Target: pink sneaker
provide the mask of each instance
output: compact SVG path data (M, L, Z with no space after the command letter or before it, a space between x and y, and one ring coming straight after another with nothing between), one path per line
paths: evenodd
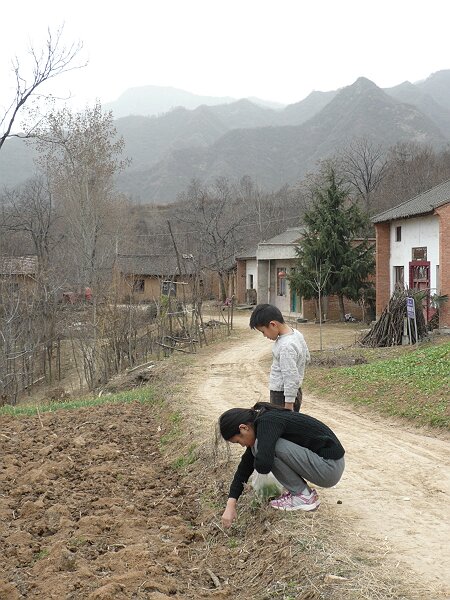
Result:
M319 507L320 503L316 490L312 489L310 494L292 494L289 492L284 493L278 498L270 502L270 504L273 508L282 510L291 511L297 510L310 511L316 510Z

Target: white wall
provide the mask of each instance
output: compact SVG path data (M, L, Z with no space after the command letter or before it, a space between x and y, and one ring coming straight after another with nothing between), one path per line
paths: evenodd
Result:
M269 244L259 243L256 254L257 255L257 259L262 260L291 259L296 258L296 246L293 244Z
M394 276L394 266L404 266L405 285L409 286L409 264L412 259L412 247L427 247L427 259L430 263L430 286L433 290L437 287L436 276L436 266L439 265L439 217L431 215L430 216L407 219L403 219L391 222L390 235L390 245L391 249L390 260L390 288L392 293L395 285ZM401 242L396 242L396 228L401 225Z
M258 278L257 263L256 259L254 260L247 260L246 263L246 278L245 289L249 289L250 288L249 281L249 276L253 274L253 288L257 290L258 288Z
M271 260L271 286L270 303L278 307L284 315L291 314L291 300L290 285L286 277L285 291L285 295L281 296L277 295L277 277L278 269L285 268L288 275L290 274L292 267L296 266L296 262L291 259L284 259L280 260ZM297 315L301 315L301 313L294 313Z

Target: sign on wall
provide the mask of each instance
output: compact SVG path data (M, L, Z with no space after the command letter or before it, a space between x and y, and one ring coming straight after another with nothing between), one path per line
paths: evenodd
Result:
M418 344L418 337L416 317L415 306L415 300L411 297L407 297L406 302L406 306L408 326L408 335L411 344L412 342L412 327L411 322L413 323L415 336L415 343Z
M412 261L426 261L427 259L427 247L413 247L412 250Z

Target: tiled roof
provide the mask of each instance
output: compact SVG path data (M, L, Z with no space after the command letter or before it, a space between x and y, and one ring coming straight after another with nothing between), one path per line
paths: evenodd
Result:
M251 248L243 249L237 254L236 255L236 259L241 259L241 260L245 259L249 259L256 258L257 247L253 247Z
M289 228L283 232L274 237L259 244L292 244L298 241L301 237L305 230L305 227L297 227L293 228Z
M38 264L37 256L0 256L0 275L33 275L37 272Z
M450 202L450 180L445 182L434 187L429 190L418 195L417 196L379 214L372 217L372 222L376 223L430 213L436 208Z
M177 260L175 255L119 255L117 258L117 263L120 271L125 274L142 275L167 276L180 274L178 267ZM192 255L180 255L182 274L190 274L194 273L195 269L194 261L189 257Z

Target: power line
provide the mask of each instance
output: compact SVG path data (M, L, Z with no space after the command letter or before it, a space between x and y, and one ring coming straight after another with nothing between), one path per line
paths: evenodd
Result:
M298 221L299 217L297 216L293 216L289 217L285 217L278 219L265 220L263 224L267 225L279 222L289 221L295 219ZM170 236L170 233L155 233L153 234L136 234L135 238L136 237L165 237ZM174 233L174 235L179 236L183 236L189 234L199 234L203 233L202 230L191 230L177 233ZM237 225L236 228L260 227L258 223L251 223L249 224L245 224Z

